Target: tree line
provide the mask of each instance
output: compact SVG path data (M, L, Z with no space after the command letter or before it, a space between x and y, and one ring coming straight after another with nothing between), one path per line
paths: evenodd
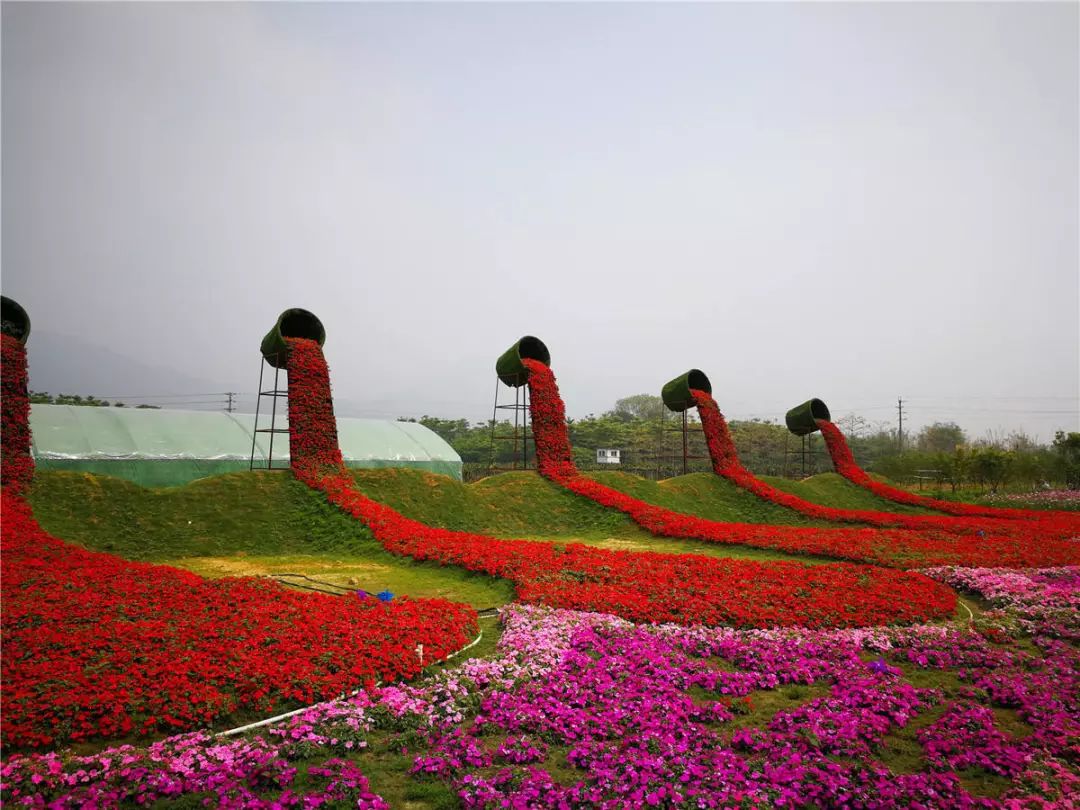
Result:
M99 399L93 395L78 395L64 394L52 395L46 392L38 392L30 391L29 396L30 404L48 404L99 407L130 407L122 402L115 402ZM137 409L160 409L160 406L145 404L133 406Z
M923 427L914 437L900 437L895 429L851 413L835 421L847 437L855 459L863 468L902 483L957 489L971 485L992 491L1011 486L1034 488L1063 485L1080 489L1080 432L1059 431L1050 445L1041 444L1022 432L973 440L955 422L937 422ZM610 412L566 420L576 463L582 470L621 470L657 480L691 472L703 472L712 469L696 411L688 411L685 417L669 412L658 395L638 394L617 400ZM398 421L418 422L444 438L463 459L466 480L475 480L499 469L535 467L533 443L508 420L479 422L423 416L419 419L400 417ZM784 425L771 420L733 420L728 425L742 464L756 474L798 478L833 469L821 437L815 434L803 439L793 436ZM51 394L31 391L30 403L102 407L130 407L123 403L99 399L92 395ZM619 465L598 464L597 449L620 449ZM156 405L139 404L136 409L160 409Z
M902 483L956 489L969 484L993 491L1006 486L1036 487L1064 485L1080 489L1080 433L1059 432L1050 445L1040 444L1022 432L973 440L954 422L938 422L926 426L913 436L898 437L896 429L850 414L835 420L848 438L855 459L863 468ZM657 479L712 469L696 412L687 412L685 429L682 416L668 411L659 396L640 394L617 400L613 408L604 413L566 421L577 464L583 470L615 469ZM729 421L730 432L743 464L755 474L797 478L833 470L823 441L817 433L803 440L791 434L784 425L771 420L754 419ZM533 465L532 442L522 443L523 431L508 420L479 422L425 416L398 420L422 423L446 440L464 460L466 480L475 480L496 470ZM620 449L622 462L616 466L597 463L596 451L603 448Z

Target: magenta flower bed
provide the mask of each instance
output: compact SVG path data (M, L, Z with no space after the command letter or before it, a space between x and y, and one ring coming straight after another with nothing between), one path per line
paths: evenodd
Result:
M993 638L999 638L1012 630L1080 642L1080 566L1065 567L1021 570L949 567L926 569L924 573L957 589L978 594L989 603L991 609L979 617L979 625Z
M504 609L500 653L492 660L473 660L416 685L386 687L345 701L321 705L257 737L226 742L198 735L174 738L144 751L121 747L93 757L47 755L13 759L3 767L3 801L11 804L78 806L91 799L99 807L195 794L235 807L311 806L344 799L351 806L381 806L362 776L367 735L394 733L408 740L414 778L448 783L467 807L974 807L1033 808L1065 807L1080 790L1080 650L1060 635L1075 627L1080 568L1033 571L946 569L929 572L998 605L972 625L925 625L905 628L736 630L669 625L640 627L612 616L517 605ZM290 789L298 761L317 762L310 795L300 797ZM897 767L900 744L917 751L915 767ZM1009 637L1025 622L1023 644ZM774 711L752 714L771 700Z

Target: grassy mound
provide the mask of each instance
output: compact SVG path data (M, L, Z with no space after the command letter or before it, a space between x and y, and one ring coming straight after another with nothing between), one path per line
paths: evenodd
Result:
M788 554L749 547L656 537L637 526L626 515L573 494L531 472L504 473L467 485L447 477L409 469L354 470L356 485L370 497L428 525L497 536L565 541L569 539L606 548L673 553L691 553L706 556L748 559L796 559L806 562L836 562L831 558ZM811 524L799 515L760 499L713 475L691 475L658 484L629 474L597 472L596 479L635 495L644 494L642 499L684 512L727 521Z
M509 602L514 596L509 583L459 570L414 562L385 552L364 527L284 472L235 473L202 479L180 487L147 489L121 479L84 473L39 471L29 497L41 526L54 535L90 548L137 560L165 562L209 577L298 573L343 586L422 597L442 597L485 607ZM444 477L412 469L355 470L357 484L368 496L429 525L486 534L563 542L573 540L605 548L755 559L793 559L790 555L756 549L653 537L623 515L565 491L530 472L504 474L469 485ZM660 485L621 475L667 497L668 491L676 493L665 505L730 520L766 520L773 512L791 520L792 514L761 501L712 476L690 476ZM827 562L826 558L800 557L806 562Z
M445 476L414 470L398 468L353 470L353 476L359 489L371 498L393 508L406 516L432 526L505 537L602 539L607 538L640 539L650 537L625 515L568 492L533 472L513 472L487 478L473 484L465 484Z
M627 473L602 471L588 473L590 477L610 487L649 503L676 511L718 521L756 523L802 526L831 524L810 519L792 510L776 505L738 487L731 482L710 472L693 473L658 482L647 480Z
M712 473L694 473L657 482L650 481L627 473L602 471L589 473L595 480L652 504L714 520L804 526L810 525L833 526L838 524L813 520L794 511L767 501L741 489L729 481ZM855 485L835 473L823 473L799 481L764 475L761 480L779 489L816 504L844 509L864 509L906 514L938 514L929 510L893 503Z
M163 489L147 489L122 479L83 473L38 471L29 498L39 523L49 532L68 541L130 559L171 564L211 578L299 573L341 586L376 592L384 590L416 597L437 597L468 603L481 609L513 600L511 583L458 569L404 559L385 552L362 525L330 505L320 496L284 473L236 473L199 480L183 486Z
M224 554L275 555L340 552L375 542L356 522L327 505L324 499L283 472L234 473L202 479L181 486L151 490L122 479L87 473L38 471L28 498L40 523L48 531L61 538L130 559L157 561L185 556L216 556Z
M762 480L777 488L813 503L842 509L861 510L872 510L902 514L940 515L941 513L919 507L910 506L890 501L852 483L836 473L819 473L800 481L770 476L762 476Z

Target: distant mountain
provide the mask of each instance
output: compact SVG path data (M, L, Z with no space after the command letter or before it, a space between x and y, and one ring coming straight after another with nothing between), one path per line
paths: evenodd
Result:
M169 367L166 359L151 365L81 337L75 338L34 328L27 345L30 390L54 394L91 395L114 402L118 400L132 407L141 404L151 404L174 409L220 410L225 406L224 392L236 389L236 385L188 375ZM428 401L433 394L429 387L404 380L389 380L379 386L380 397L370 397L365 387L357 385L358 396L350 393L348 383L354 383L346 370L335 384L335 411L338 416L393 419L399 416L420 416L428 413L449 418L464 416L477 420L490 419L489 390L486 382L473 405L463 396L463 402ZM257 380L252 377L234 399L235 410L240 413L254 413L256 408L255 388ZM180 398L172 395L199 395L208 393L220 394L216 397ZM272 388L269 376L263 387ZM263 401L261 408L269 407L269 401ZM149 394L160 398L146 398Z
M114 398L119 396L197 394L226 391L229 387L222 383L185 375L169 368L164 364L148 365L104 346L96 345L82 337L74 338L34 329L27 345L30 389L39 392L93 395L102 398ZM125 400L130 405L136 405L149 400ZM185 407L178 401L168 407Z

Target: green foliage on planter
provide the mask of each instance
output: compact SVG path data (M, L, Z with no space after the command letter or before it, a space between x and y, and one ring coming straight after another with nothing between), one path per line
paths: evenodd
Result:
M831 418L829 410L823 401L817 398L813 398L788 411L785 418L788 429L797 436L802 436L810 434L818 430L816 419L830 420Z
M5 296L0 296L0 332L16 339L22 344L26 343L30 333L30 319L24 308L12 299Z
M534 359L546 365L550 365L550 354L546 346L540 339L533 336L524 336L499 357L496 363L496 372L502 382L510 387L519 387L525 384L528 378L528 371L521 362L522 358Z
M282 313L273 327L261 341L260 350L267 362L276 368L285 368L286 337L306 338L317 341L320 346L324 345L326 334L323 325L316 315L306 310L298 308L290 308Z
M711 394L712 390L711 382L703 372L697 369L691 369L685 373L673 379L663 386L661 394L664 403L671 411L682 412L692 407L696 407L696 403L691 393L691 389L701 390Z

